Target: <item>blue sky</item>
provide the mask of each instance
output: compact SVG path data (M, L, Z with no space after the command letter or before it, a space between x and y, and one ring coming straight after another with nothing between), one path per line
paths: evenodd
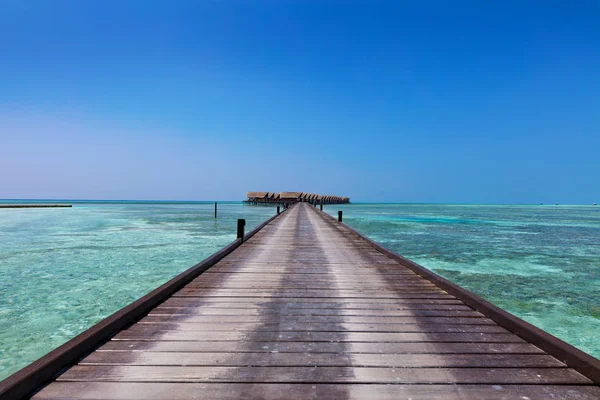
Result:
M505 203L600 203L600 1L387 1L117 1L7 0L0 11L0 198L189 199L241 199L247 190L295 190L351 196L356 201Z

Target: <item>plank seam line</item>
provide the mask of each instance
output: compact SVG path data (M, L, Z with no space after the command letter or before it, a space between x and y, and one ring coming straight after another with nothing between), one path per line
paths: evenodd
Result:
M272 381L250 380L246 381L230 380L221 380L218 382L210 382L213 384L245 384L249 385L254 384L291 385L305 384L316 385L316 384L331 385L401 385L405 386L412 385L443 385L454 386L458 385L473 386L490 386L494 385L513 386L568 386L591 387L598 387L592 383L574 382L504 382L500 381L484 382L462 382L458 383L450 382L420 382L396 380L370 381L360 381L356 382L328 380L324 381L316 381L306 380L301 382L295 381ZM75 379L61 379L56 382L103 383L176 383L181 384L183 383L192 384L196 383L209 384L206 380L155 380L151 381L143 380L119 380L107 379L97 380Z
M211 368L218 370L224 368L259 368L266 369L289 368L352 368L389 369L412 370L438 368L444 368L461 369L465 370L470 369L476 370L481 369L508 370L534 369L539 370L550 369L554 370L561 369L575 370L567 366L496 366L492 365L488 366L467 366L453 365L440 367L435 365L413 366L390 365L386 366L354 363L350 364L331 364L315 367L314 364L299 364L263 365L255 363L248 363L228 364L224 363L214 364L198 364L188 363L179 365L171 364L141 364L118 362L113 363L107 362L79 362L77 366L120 366L143 367L180 368L192 367Z

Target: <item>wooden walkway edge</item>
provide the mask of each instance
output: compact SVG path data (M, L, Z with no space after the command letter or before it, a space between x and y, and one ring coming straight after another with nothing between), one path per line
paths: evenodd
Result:
M64 399L365 399L510 399L600 399L600 361L534 327L418 265L386 249L305 203L296 204L278 217L274 217L240 241L234 243L89 330L28 367L0 383L0 398Z

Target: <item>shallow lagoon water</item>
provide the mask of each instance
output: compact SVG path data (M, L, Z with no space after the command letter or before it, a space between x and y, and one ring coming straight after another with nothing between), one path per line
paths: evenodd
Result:
M518 206L395 204L352 204L326 206L325 210L336 217L338 209L344 211L344 222L385 246L481 296L499 306L596 357L600 357L600 206Z
M219 203L219 218L214 220L214 203L118 203L106 204L74 203L74 208L0 209L0 380L15 372L109 315L217 251L235 239L237 218L246 218L246 232L275 214L274 207L252 207L237 203Z
M273 207L246 206L240 203L219 204L219 218L214 221L214 203L76 203L72 209L0 209L0 379L4 378L223 247L235 239L236 218L247 218L247 231L276 213ZM499 206L380 204L325 205L325 211L337 216L337 210L344 210L344 221L373 239L476 293L539 327L600 358L600 208L579 206Z

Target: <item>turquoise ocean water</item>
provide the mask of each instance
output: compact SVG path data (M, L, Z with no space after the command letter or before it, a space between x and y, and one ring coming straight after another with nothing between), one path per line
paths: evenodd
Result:
M246 218L250 229L274 214L274 208L246 206L240 203L219 204L219 219L213 219L213 203L188 203L114 202L110 203L76 203L72 209L0 209L0 379L4 378L234 240L237 218ZM345 222L377 241L595 356L600 355L600 208L589 206L499 206L382 204L354 204L341 206L325 206L326 211L334 214L343 209Z

